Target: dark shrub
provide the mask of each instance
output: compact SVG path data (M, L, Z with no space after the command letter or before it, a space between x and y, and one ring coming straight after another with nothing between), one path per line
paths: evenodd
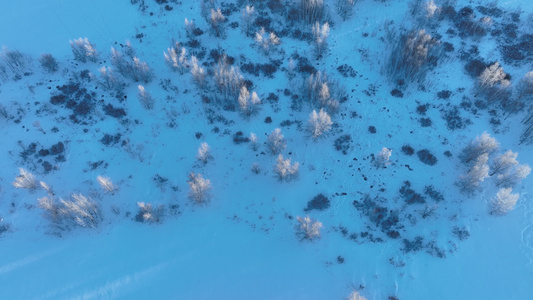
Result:
M65 148L63 143L62 142L58 142L57 144L52 145L52 148L51 146L50 151L51 155L56 155L64 152Z
M413 189L410 188L411 185L409 181L405 181L403 186L401 187L399 191L403 199L404 199L407 204L413 204L417 203L421 204L426 202L424 197L420 194L416 193Z
M111 116L115 118L121 118L127 115L124 109L122 108L116 108L112 106L114 105L109 104L105 106L104 105L104 110L105 114Z
M442 90L437 93L438 98L441 99L446 99L450 98L451 94L451 91L447 90Z
M307 203L307 207L303 210L307 212L308 212L314 209L319 210L324 210L330 207L330 200L325 196L321 193L320 193Z
M422 163L429 165L434 165L437 163L437 159L429 150L425 149L424 149L417 152L418 157Z
M233 137L233 142L236 144L246 143L250 141L248 137L244 136L242 131L239 131L235 133Z
M351 136L348 134L341 136L334 141L334 146L337 151L341 151L345 156L347 154L350 148L351 140Z
M404 243L402 250L404 253L415 252L416 252L422 249L423 247L423 238L422 236L418 236L413 239L414 240L403 239L403 245Z
M432 124L432 122L430 118L420 118L420 123L421 127L430 127Z
M403 98L403 92L397 89L394 89L389 93L393 96L399 98Z
M403 147L402 145L401 151L405 154L410 156L414 154L414 149L409 145L404 145Z
M375 134L377 131L375 127L374 126L370 126L369 125L368 130L370 133Z
M435 190L434 186L432 185L428 185L430 186L425 186L424 191L424 193L437 202L439 202L444 201L444 197L439 191Z

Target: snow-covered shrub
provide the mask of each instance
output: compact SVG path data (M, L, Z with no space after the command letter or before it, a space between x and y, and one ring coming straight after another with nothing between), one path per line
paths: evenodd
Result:
M75 60L77 60L84 63L88 61L92 62L96 62L98 59L98 53L93 44L89 42L88 38L79 38L69 42L70 43Z
M327 22L325 23L321 26L319 22L316 22L312 27L312 32L314 39L315 53L317 58L320 58L323 54L327 48L327 39L329 36L329 25Z
M490 207L490 213L494 215L506 215L509 211L513 210L519 198L519 194L511 194L513 188L501 188L497 193L495 197L491 200Z
M238 101L239 106L241 113L245 115L246 116L250 116L258 111L259 107L259 104L261 104L261 100L260 99L255 91L250 94L250 93L247 88L243 85L239 94Z
M139 210L135 218L136 221L143 223L157 223L161 222L163 218L165 213L165 209L163 205L159 205L156 207L149 203L139 202L137 204Z
M205 203L210 197L209 192L211 188L211 184L210 180L203 178L201 174L196 174L192 172L189 175L189 180L187 181L190 188L189 197L193 200L198 204Z
M355 0L337 0L336 4L337 12L341 17L344 21L345 21L353 16L353 8L355 4Z
M205 164L208 160L212 158L209 145L205 142L203 142L198 149L197 154L197 159Z
M323 0L300 0L299 6L300 14L300 19L304 22L308 24L312 24L316 22L319 22L323 20L326 12Z
M96 228L103 218L102 217L100 206L97 202L81 194L73 194L69 200L60 199L59 201L55 201L51 196L38 198L39 207L44 210L45 215L57 228L62 230L69 229L73 226L77 226L87 228Z
M309 127L313 137L315 139L322 135L322 134L331 130L332 123L331 118L323 109L320 109L319 113L318 114L314 109L310 115L310 116L308 121L310 126Z
M492 176L496 174L501 174L506 173L514 166L518 164L518 161L516 160L518 153L513 152L509 150L505 152L505 153L495 157L493 160L491 174L490 172L490 176Z
M492 137L485 131L482 135L478 136L466 147L462 151L459 156L460 160L464 163L467 164L471 162L476 160L480 155L487 154L491 154L498 150L499 144L496 139Z
M354 290L348 297L346 300L368 300L365 297L361 296L359 292ZM392 297L388 298L391 299L392 299Z
M190 63L190 68L194 83L202 90L204 86L205 87L206 80L206 76L207 74L204 68L200 66L198 60L195 56L191 56Z
M259 146L258 142L258 138L256 134L254 133L250 133L249 142L250 140L250 147L253 151L257 151L257 150Z
M291 164L291 159L284 159L282 154L279 154L279 155L276 161L277 162L275 166L274 171L278 176L278 179L281 181L286 180L284 181L289 181L294 179L297 177L299 168L299 163L297 162Z
M247 5L246 7L242 9L241 14L241 20L243 24L242 28L246 35L246 37L250 35L253 24L254 23L257 16L254 6L251 6Z
M172 71L176 71L183 74L188 67L188 62L186 56L186 49L176 44L176 47L168 48L166 53L164 53L165 61Z
M57 61L52 55L47 53L48 54L42 54L39 59L39 62L44 71L45 71L49 73L53 73L57 71L58 69L58 65Z
M260 28L262 29L260 31L255 33L255 40L257 44L263 52L263 53L267 55L272 51L273 47L273 46L277 46L281 44L280 40L276 35L274 32L267 33L264 28Z
M517 165L506 172L501 174L498 174L497 179L497 186L501 186L506 188L513 187L519 183L523 179L527 177L531 173L531 169L528 165L524 164L525 165Z
M100 185L106 192L113 193L117 188L112 182L110 178L108 177L101 176L97 176L97 180Z
M125 89L125 84L123 80L118 76L115 73L111 68L104 66L102 66L99 70L100 77L97 79L98 83L104 90L109 91L121 92Z
M150 110L154 108L154 100L150 93L145 90L144 86L140 85L138 85L138 98L141 104L144 109Z
M15 178L15 181L11 184L15 187L18 188L23 188L31 190L35 189L37 187L37 183L35 178L33 174L22 168L19 168L19 171L20 175Z
M415 81L422 80L431 66L431 61L435 61L438 56L437 49L438 41L432 37L423 30L414 30L407 34L401 34L398 38L394 34L386 39L393 39L395 43L392 47L386 68L386 72L390 79L394 82L400 79L410 81Z
M271 132L268 136L267 145L271 151L273 155L279 154L280 152L286 148L286 142L284 136L281 132L281 128L276 128L275 130Z
M142 62L138 57L130 57L128 54L126 59L123 54L117 50L111 47L111 62L114 67L126 78L130 79L136 82L142 82L146 83L150 82L153 78L153 72L149 67L146 62Z
M471 167L467 173L459 177L458 185L461 191L465 193L470 194L474 193L479 187L481 183L489 176L489 167L488 163L489 155L488 153L484 153L476 157L474 165Z
M243 84L243 77L238 67L231 66L228 62L225 54L220 59L214 71L214 77L216 86L219 92L224 100L236 99L240 92Z
M392 154L392 150L391 150L387 148L383 147L381 151L377 154L374 161L374 165L378 168L385 168L391 163L390 161L390 157Z
M500 98L501 94L508 92L511 84L510 80L506 78L508 78L508 74L505 73L503 69L498 62L496 62L485 69L478 78L477 85L477 93L484 95L488 101L490 103Z
M224 25L225 17L222 13L220 8L216 9L218 10L212 9L211 9L209 22L211 26L211 28L213 32L216 37L223 37L225 33L225 29Z
M307 240L312 240L320 237L320 230L323 226L324 225L320 222L314 219L312 219L308 216L304 217L297 216L298 225L297 228L297 234L302 240L306 239Z

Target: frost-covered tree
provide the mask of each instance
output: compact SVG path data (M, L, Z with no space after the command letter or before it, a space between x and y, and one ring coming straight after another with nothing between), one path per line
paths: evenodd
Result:
M16 178L15 176L15 181L11 184L16 188L22 188L32 190L36 188L37 186L37 182L33 174L32 174L25 169L23 168L19 168L19 174Z
M136 221L144 223L160 223L165 215L165 210L163 205L159 205L155 208L151 203L139 202L137 204L139 210L135 218Z
M341 17L344 21L345 21L353 16L353 8L355 4L356 0L337 0L336 4L337 12Z
M299 164L298 162L292 163L290 158L288 159L284 159L282 154L279 154L278 159L277 157L275 168L274 167L274 172L278 175L278 179L281 181L286 180L284 181L289 181L294 179L297 177L299 168Z
M474 193L478 189L480 185L489 175L489 168L488 164L489 154L487 153L483 153L477 157L474 164L467 173L459 177L458 185L462 192L469 194Z
M268 136L267 145L271 151L273 155L279 154L280 152L286 148L286 142L284 136L281 132L281 128L276 128L275 130L271 132Z
M327 40L329 36L329 25L327 22L325 23L321 26L319 22L316 22L312 27L312 32L314 39L314 44L315 48L314 48L317 59L321 57L324 53L327 48Z
M332 124L331 117L322 108L318 113L314 109L311 114L308 121L310 126L309 127L312 135L315 139L322 135L330 130L333 123Z
M492 168L490 175L491 176L498 174L506 173L514 166L518 164L518 161L516 160L518 153L512 152L510 149L503 154L497 156L493 159Z
M463 149L459 156L462 162L467 164L471 162L476 160L480 155L485 154L491 154L498 150L499 144L496 139L492 137L486 131L480 135L476 137L468 146Z
M278 36L273 32L267 33L264 28L260 28L262 29L260 31L255 33L255 39L256 43L263 52L264 54L268 55L274 48L274 46L277 46L281 44L281 42Z
M154 108L154 104L155 102L153 98L149 92L141 85L138 85L138 98L140 102L142 107L145 109L150 110Z
M200 66L198 60L195 56L191 56L190 63L191 68L190 68L194 83L201 89L205 88L206 80L206 76L207 74L204 68Z
M490 213L496 215L506 215L509 211L513 210L519 198L519 194L512 194L512 188L501 188L497 193L495 197L491 200L490 207Z
M259 107L259 104L261 104L261 100L260 99L255 91L250 94L250 93L247 88L243 85L239 94L238 101L238 103L241 113L246 116L250 116L258 111Z
M99 70L99 76L97 80L99 85L105 90L108 91L122 92L123 91L125 87L125 83L124 82L120 77L115 74L114 70L108 67L104 66L102 66Z
M187 181L190 189L189 193L189 197L193 200L198 204L205 203L210 197L211 184L210 180L203 178L201 174L196 174L192 172L189 175L189 180Z
M236 99L241 90L242 85L244 79L238 67L231 66L228 62L225 54L220 59L214 71L214 77L216 86L221 95L224 100L233 99Z
M119 51L111 47L111 62L115 69L119 71L124 77L132 80L136 82L143 82L147 83L151 81L154 75L152 71L149 67L146 62L142 62L139 58L134 56L131 58L129 54L134 54L133 49L127 50L130 52L125 56Z
M329 81L326 74L318 70L315 74L312 74L308 77L303 86L303 92L304 96L308 99L310 103L326 110L331 114L335 113L339 107L339 101L335 99L343 94L340 87L333 82Z
M105 190L106 192L113 193L117 188L112 182L110 178L109 177L101 176L97 176L97 182L100 184L101 188Z
M220 8L216 9L211 9L209 22L211 26L211 28L216 37L223 37L225 33L224 22L226 19L224 15L222 13Z
M178 72L182 75L188 67L188 62L186 56L186 49L176 44L176 47L168 48L166 53L164 53L165 60L167 64L173 72L174 71Z
M359 292L354 290L348 297L346 300L368 300L365 297L361 296ZM392 298L391 296L390 300Z
M197 29L196 26L195 22L193 20L189 20L186 18L185 17L184 24L185 29L187 37L187 38L191 40L195 39L196 34L195 33Z
M250 137L249 138L250 142L250 146L253 151L257 151L258 147L259 149L258 139L257 135L254 133L250 133Z
M217 6L217 0L200 0L201 14L203 18L208 22L211 16L211 10L214 10Z
M261 169L258 163L253 163L251 167L251 171L255 174L259 174L261 171Z
M250 35L253 24L254 23L257 16L254 6L251 6L247 5L246 7L242 9L241 14L241 19L243 26L242 25L243 30L248 37Z
M497 179L497 185L506 188L513 187L519 183L531 173L531 169L528 165L524 164L522 165L517 165L513 168L502 174L498 174Z
M297 216L298 225L297 228L297 235L303 240L312 240L320 237L320 230L323 226L324 225L320 222L314 219L312 219L308 216L304 217Z
M311 24L322 21L325 15L325 6L323 0L299 0L300 18L304 23Z
M205 164L208 160L212 158L209 145L205 142L203 142L198 149L197 154L197 159Z
M0 78L8 79L9 75L9 72L16 77L20 77L24 75L24 73L29 72L32 65L32 60L30 56L22 53L17 50L11 50L5 47L4 46L0 52Z
M498 62L497 62L485 69L478 78L477 87L477 93L484 95L488 102L491 103L502 98L502 94L508 93L511 83L503 69Z
M97 202L81 194L72 194L71 199L65 200L61 199L57 202L51 196L43 197L38 199L39 207L43 210L45 215L58 229L63 230L68 229L73 226L77 226L87 228L96 228L102 220L102 216L100 206Z
M98 60L98 53L93 44L89 42L88 38L79 38L69 42L70 43L74 57L77 60L84 63L88 61L95 62Z
M393 32L387 39L396 41L392 47L386 69L389 78L395 82L399 79L413 81L422 80L430 66L430 61L432 60L432 56L437 57L437 53L438 47L435 46L440 43L424 30L414 30L407 34L402 34L397 38Z
M376 156L374 161L374 165L378 168L385 168L391 163L390 161L390 157L392 154L392 150L384 147L380 150Z
M506 79L508 75L504 71L502 67L500 66L499 62L495 62L495 63L486 68L481 74L478 78L478 82L479 88L484 88L493 87L498 85L502 87L506 87L510 86L510 80Z
M42 54L39 59L39 62L44 71L45 71L49 73L53 73L57 71L58 69L58 65L57 61L52 55L47 53L48 54Z
M150 93L145 90L144 86L140 85L138 85L138 98L141 104L144 109L150 110L154 108L154 104L155 102L153 98Z

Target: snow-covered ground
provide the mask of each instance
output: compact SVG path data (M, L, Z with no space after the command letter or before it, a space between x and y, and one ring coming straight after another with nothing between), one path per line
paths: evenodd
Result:
M7 70L0 83L0 299L345 299L355 290L367 299L529 299L533 293L533 197L529 192L533 183L531 175L513 189L521 195L515 209L503 216L489 215L489 203L496 193L495 178L488 178L473 196L462 194L455 183L468 169L457 157L468 142L485 131L498 140L501 150L517 151L519 163L533 165L532 145L519 144L524 112L506 117L496 110L466 108L462 103L475 100L474 81L464 70L465 60L458 58L478 44L478 57L488 62L501 61L501 39L490 34L477 39L446 32L454 25L446 18L427 31L454 45L454 50L443 55L421 84L398 85L387 78L384 70L390 50L385 28L413 28L408 2L360 0L355 4L353 16L344 22L336 12L334 1L325 1L332 22L325 56L317 60L310 41L293 37L296 27L310 33L309 27L286 21L287 14L274 13L261 1L253 1L283 43L267 56L241 30L241 1L218 3L229 13L225 38L215 37L201 14L200 1L140 1L18 0L0 4L0 42L9 50L17 50L31 58L19 74ZM171 72L162 55L175 41L179 42L210 71L216 64L215 54L224 53L235 59L235 65L279 63L272 77L242 72L262 100L258 113L249 118L213 102L214 91L206 92L194 85L190 72ZM78 192L100 203L103 219L96 228L56 229L36 200L48 195L45 189L17 189L12 185L22 167L50 186L57 201ZM332 117L333 129L315 140L307 129L309 114L317 107L305 101L301 88L309 73L288 79L289 60L305 62L297 57L307 57L311 66L345 89L347 98ZM147 84L128 80L122 97L104 90L98 83L100 67L111 66L110 47L122 51L129 40L139 58L151 67L155 78ZM523 0L493 4L458 0L456 11L469 4L480 18L480 4L501 9L503 17L494 17L494 29L501 24L516 24L518 33L531 33L533 3ZM280 127L288 145L281 154L300 164L297 179L281 182L274 171L277 155L272 155L266 143L269 133ZM200 206L189 198L188 172L200 174L211 181L211 199ZM75 61L68 41L86 36L100 53L97 62ZM298 218L308 215L324 224L318 239L306 240L297 235ZM160 223L137 222L138 202L162 205L166 211ZM533 67L530 60L519 64L501 63L515 85ZM85 96L92 105L86 115L66 104L52 105L51 96L65 95L76 105ZM198 36L199 47L188 47L184 19L193 20L204 33ZM51 53L59 63L58 72L46 73L37 61L42 53ZM450 130L443 116L457 106L465 127ZM146 111L137 98L139 83L155 98L154 108ZM393 150L387 168L377 168L373 158L384 147ZM304 210L319 192L331 201L325 210ZM425 148L438 159L435 165L423 164L416 154ZM108 176L118 189L108 193L97 183L97 176ZM197 149L206 141L212 157L205 164L197 159ZM233 140L247 137L253 132L259 138L259 148L254 152L249 142L237 143ZM113 117L105 109L110 106L124 109L125 116ZM422 197L425 203L409 203L410 192ZM335 148L348 135L344 154ZM401 148L410 144L415 153L408 156ZM374 219L385 214L392 225ZM512 12L518 12L521 21L510 21ZM430 125L421 127L421 118L430 118ZM255 162L260 168L257 175L250 170ZM404 93L402 97L392 96L394 88ZM491 116L502 121L498 126L490 122ZM436 96L449 89L450 97ZM344 64L345 76L337 69Z

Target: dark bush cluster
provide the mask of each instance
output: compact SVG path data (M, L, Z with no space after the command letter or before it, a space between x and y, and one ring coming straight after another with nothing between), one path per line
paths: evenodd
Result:
M424 194L425 194L435 201L438 202L444 201L445 200L443 195L438 191L437 191L433 185L428 185L430 186L425 186L424 190Z
M403 186L401 187L399 191L401 196L405 201L408 204L417 204L415 203L421 204L426 202L424 197L420 194L411 189L411 184L409 181L405 181Z
M113 145L118 143L119 141L120 143L121 136L120 132L114 135L108 134L106 132L100 141L103 144L107 146Z
M464 129L467 125L472 124L470 120L466 118L462 118L460 115L460 112L457 106L452 106L451 108L442 111L442 118L446 121L447 127L448 129L453 130L460 129Z
M247 63L243 63L240 68L244 73L248 73L251 74L255 76L260 76L261 73L264 76L269 78L273 78L274 73L277 72L277 67L276 65L272 63L259 64Z
M341 136L334 141L334 146L337 151L341 151L345 156L347 154L350 148L352 139L351 140L351 136L348 134Z
M330 207L330 200L326 196L321 193L317 195L311 200L307 203L307 207L303 210L307 212L308 212L315 209L316 210L324 210Z
M403 147L402 145L401 151L405 154L410 156L414 154L414 149L409 145L404 145Z
M384 233L391 231L393 229L398 229L400 225L399 222L399 215L398 211L394 210L390 210L386 207L378 205L367 193L360 201L355 200L353 203L354 207L364 215L368 217L370 221Z
M421 150L420 149L417 153L419 160L425 164L432 166L436 164L438 160L437 159L429 150L425 149Z

